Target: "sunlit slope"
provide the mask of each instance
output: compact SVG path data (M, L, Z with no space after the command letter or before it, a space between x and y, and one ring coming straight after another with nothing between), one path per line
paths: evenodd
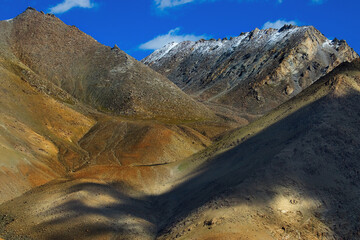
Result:
M1 95L1 110L3 152L1 161L8 166L2 170L4 175L15 179L2 182L4 189L1 201L9 199L20 194L34 186L40 185L56 177L66 176L70 173L94 165L109 166L162 164L185 158L209 145L212 141L203 134L217 134L229 127L223 122L212 122L218 129L214 131L208 129L202 134L185 126L177 127L177 124L190 123L195 124L199 120L213 121L215 117L206 107L190 98L168 80L124 53L119 49L106 47L76 28L65 24L58 18L38 12L29 7L25 12L11 20L0 21L0 71L3 91ZM9 170L9 164L18 166L20 159L27 165L31 164L34 173L26 173L26 167L21 171L16 168ZM153 123L137 121L140 117L166 121L168 125L161 122ZM114 112L124 116L128 119L123 119L113 116ZM120 129L114 136L111 128ZM141 91L140 95L133 98L136 91ZM82 138L91 128L91 133ZM28 183L28 177L32 182Z
M25 12L11 20L3 23L8 25L8 39L12 52L19 60L38 74L64 90L77 99L101 111L135 118L193 120L214 119L214 114L202 104L192 99L169 80L128 55L117 47L112 48L101 44L90 36L82 32L74 26L69 26L53 15L41 13L29 7Z
M118 112L102 108L96 104L109 103L100 98L110 89L124 91L115 79L108 79L97 89L84 85L75 77L79 69L68 72L52 68L60 65L52 64L55 58L49 60L50 65L36 64L47 62L39 44L33 49L22 42L26 39L16 38L22 44L7 41L10 33L19 36L30 36L26 25L15 28L11 22L0 22L4 33L0 38L0 114L0 192L0 236L6 239L19 238L42 239L222 239L325 239L358 239L358 218L360 211L357 202L360 196L359 176L360 142L359 137L360 61L343 64L292 99L246 127L230 132L211 145L214 136L228 128L225 122L208 120L207 114L192 115L193 108L182 117L183 108L175 108L168 117L162 117L172 105L167 105L149 119L141 119L148 109L133 115L134 105L123 105L131 112ZM29 9L14 22L22 18L40 23L30 26L40 31L48 28L47 24L54 23L72 34L77 29L65 25L56 18ZM115 51L114 56L127 57L116 48L112 49L99 45L98 58L89 57L90 61L102 59L104 51ZM87 93L99 96L93 102L83 98ZM99 44L82 34L78 33L86 43ZM45 45L46 51L57 50L56 46ZM138 76L136 71L127 70L127 74ZM77 50L78 44L65 46ZM158 101L153 97L147 104ZM99 112L82 103L98 108ZM123 73L120 67L114 74Z
M72 161L71 155L75 158L82 159L84 154L77 143L80 139L90 128L94 123L94 121L53 99L36 90L32 87L19 76L23 75L15 70L24 71L31 71L29 69L0 58L0 79L1 83L0 106L0 144L1 148L0 161L1 171L0 176L2 180L0 183L0 201L2 202L20 194L33 187L46 183L46 182L62 175L81 164L79 161Z

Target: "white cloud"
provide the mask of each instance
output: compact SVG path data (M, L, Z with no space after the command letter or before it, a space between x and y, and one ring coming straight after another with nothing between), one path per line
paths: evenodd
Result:
M217 1L215 0L154 0L157 7L162 10L166 8L176 7L177 6L193 2L198 2L213 1ZM327 0L309 0L311 3L316 4L321 4L325 2ZM279 4L282 4L284 0L277 0L275 1ZM247 0L250 1L257 1L255 0Z
M325 0L311 0L312 3L317 4L321 4L325 2Z
M279 19L280 20L274 21L276 22L271 22L269 21L264 24L262 28L262 29L266 29L270 28L279 29L285 25L288 24L295 25L299 24L295 21L287 21Z
M179 35L180 28L176 28L171 30L166 34L162 35L160 35L149 41L145 43L140 45L139 48L145 50L155 50L160 48L171 42L176 42L176 43L189 40L192 41L196 41L202 38L204 38L207 36L199 36L191 34Z
M94 4L90 1L92 0L64 0L63 2L51 8L50 7L50 12L53 13L58 14L66 12L75 7L86 8L90 8L94 7Z
M325 2L327 0L310 0L311 3L316 4L321 4ZM284 1L282 0L277 0L278 3L282 3Z
M194 1L196 0L155 0L155 3L158 8L163 9L171 7L173 7L189 3Z

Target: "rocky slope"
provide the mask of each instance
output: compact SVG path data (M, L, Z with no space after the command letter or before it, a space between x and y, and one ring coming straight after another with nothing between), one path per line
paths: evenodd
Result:
M358 217L360 210L356 200L360 197L359 174L359 151L360 143L358 137L360 131L358 118L360 94L360 59L352 63L343 64L289 101L245 127L233 131L208 148L181 162L160 166L151 166L150 169L158 169L155 181L147 182L146 186L153 189L152 193L139 192L122 182L112 183L91 179L60 180L35 189L20 197L1 205L3 236L25 236L35 239L155 239L360 239Z
M228 124L221 120L213 121L214 115L211 111L185 94L175 85L159 74L133 59L117 48L112 49L100 44L74 27L68 26L52 15L46 15L29 7L25 12L13 19L0 22L0 170L0 203L18 196L32 188L62 177L68 178L74 172L79 177L105 178L109 181L121 180L142 187L140 183L148 178L132 178L131 174L142 176L142 171L136 166L163 164L180 160L202 150L212 142L211 137L237 125L232 123ZM103 171L115 168L123 173L110 175ZM129 93L137 98L127 97ZM92 168L97 166L97 172Z
M213 114L206 107L190 98L169 80L132 58L117 47L111 48L101 44L75 27L67 25L53 15L41 13L29 7L25 12L13 19L2 23L3 27L7 29L8 44L13 54L23 63L39 75L47 79L79 100L100 110L112 112L125 116L143 118L174 119L191 120L212 118Z
M229 39L189 41L178 43L171 43L156 51L141 61L166 76L183 90L192 95L203 100L232 106L246 113L257 114L262 114L294 96L344 61L350 61L359 56L347 44L344 40L329 40L312 26L299 27L287 25L278 30L274 29L256 30Z

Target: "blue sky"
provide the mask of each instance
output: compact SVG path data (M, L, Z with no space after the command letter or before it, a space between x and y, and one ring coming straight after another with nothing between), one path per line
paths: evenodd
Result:
M238 35L242 32L250 31L255 28L278 27L287 22L299 25L313 25L327 37L331 39L335 37L346 40L359 54L360 50L359 15L360 9L360 0L354 0L218 0L73 0L0 0L0 19L4 20L14 17L24 11L27 6L32 6L39 11L52 12L67 24L76 26L102 43L109 46L116 44L123 50L139 60L148 55L155 49L170 41L195 40L202 38L220 38Z

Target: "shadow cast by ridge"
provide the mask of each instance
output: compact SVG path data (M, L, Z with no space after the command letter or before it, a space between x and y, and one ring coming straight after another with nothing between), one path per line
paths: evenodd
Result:
M87 193L97 198L96 191L115 200L111 203L95 206L88 202L85 194L82 201L78 200L68 201L51 209L45 215L60 211L65 217L56 217L42 224L38 229L50 227L54 229L50 238L55 239L68 236L62 231L56 232L56 226L84 216L85 220L69 229L70 234L86 234L83 236L96 236L102 234L109 234L125 236L133 235L153 238L169 233L172 227L205 204L212 202L212 206L216 206L213 200L218 197L237 196L236 201L228 204L249 203L245 195L260 186L267 191L268 198L261 199L260 193L253 192L253 205L268 205L276 195L276 188L281 185L301 192L302 196L318 200L322 204L317 211L323 221L333 232L334 237L360 238L356 235L360 227L356 218L360 213L360 207L352 202L360 197L359 175L360 161L360 141L357 136L360 132L360 106L356 103L360 102L360 95L355 92L343 97L324 97L304 107L260 132L232 149L210 158L196 171L194 176L165 193L157 196L146 196L139 198L130 197L110 185L104 184L78 184L69 189L68 194ZM89 223L88 216L102 218L102 222Z

